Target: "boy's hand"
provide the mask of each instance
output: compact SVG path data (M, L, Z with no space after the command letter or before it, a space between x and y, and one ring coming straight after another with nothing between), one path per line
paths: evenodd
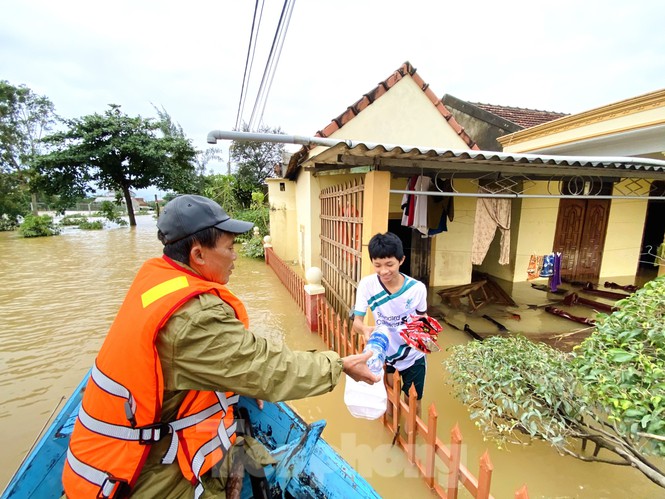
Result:
M362 332L366 343L368 341L375 328L375 326L364 326Z
M373 384L381 380L381 377L373 374L369 369L367 362L372 355L371 350L360 354L352 355L341 358L344 373L350 376L354 381L362 381L369 384Z

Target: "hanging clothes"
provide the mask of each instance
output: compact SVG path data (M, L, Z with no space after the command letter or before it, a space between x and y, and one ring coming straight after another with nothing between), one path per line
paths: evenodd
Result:
M543 256L543 263L542 268L539 275L541 277L551 277L554 272L554 253Z
M429 229L428 224L428 199L430 196L416 194L415 197L413 222L411 227L418 230L425 238L428 234ZM415 186L416 191L426 192L430 190L431 179L428 176L419 176Z
M483 262L498 227L501 232L499 264L504 265L508 264L510 260L510 235L511 213L511 200L498 198L478 198L476 208L476 212L474 224L474 233L472 245L472 265L479 265Z
M447 231L447 221L453 221L454 215L454 200L453 196L428 196L428 228L429 226L428 236L432 237L442 232ZM433 182L431 190L442 192L453 192L450 179L441 179L437 177Z
M401 225L409 227L413 224L413 215L415 203L415 196L412 194L404 194L402 198L401 204L401 208L403 211L403 213ZM407 182L406 191L413 191L419 176L412 176Z
M538 255L532 254L530 257L529 262L527 268L527 280L532 280L540 277L540 274L542 270L544 257L542 255Z
M558 290L558 286L562 284L561 273L561 266L562 252L557 252L552 255L554 256L553 271L552 277L550 279L549 283L551 292L555 292Z
M419 231L425 238L429 233L428 219L428 198L431 196L412 194L405 194L402 199L401 206L403 210L402 225L410 227ZM411 177L407 185L407 190L426 192L430 190L431 179L425 175Z

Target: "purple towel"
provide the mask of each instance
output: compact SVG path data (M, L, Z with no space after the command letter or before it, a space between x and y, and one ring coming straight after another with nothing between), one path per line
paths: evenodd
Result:
M561 277L561 253L554 253L553 271L552 275L549 280L550 288L551 292L555 292L558 290L558 286L562 284Z

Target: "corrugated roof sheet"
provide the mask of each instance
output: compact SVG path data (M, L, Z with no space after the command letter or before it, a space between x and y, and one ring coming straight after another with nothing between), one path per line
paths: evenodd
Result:
M646 158L630 157L553 156L547 155L502 153L491 151L469 150L461 151L441 149L429 149L402 145L374 144L348 140L340 143L303 162L303 166L316 166L314 170L323 170L322 164L329 168L339 168L359 166L370 166L379 169L410 169L415 173L419 169L462 172L480 172L485 173L493 171L550 176L556 174L609 176L620 177L665 178L665 161Z

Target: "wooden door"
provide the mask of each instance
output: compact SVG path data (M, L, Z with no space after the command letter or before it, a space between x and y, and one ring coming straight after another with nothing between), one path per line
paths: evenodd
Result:
M561 270L561 276L570 280L585 281L596 281L599 276L610 208L610 200L600 199L562 199L560 203L553 251L562 253Z

